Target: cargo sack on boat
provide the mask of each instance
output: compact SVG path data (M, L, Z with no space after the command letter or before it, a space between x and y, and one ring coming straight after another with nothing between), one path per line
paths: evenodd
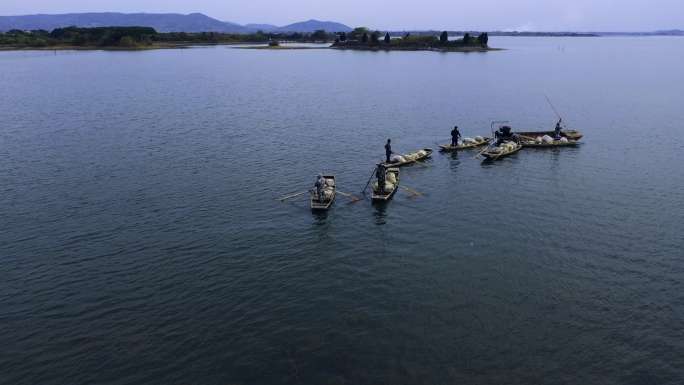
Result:
M335 186L335 182L334 179L325 179L325 183L327 186L331 186L331 187Z
M559 142L563 142L564 143L568 142L567 138L563 137L559 140Z
M323 193L321 194L323 199L331 199L333 192L334 191L330 188L327 188L321 192ZM317 192L314 195L314 196L317 200L319 198Z
M540 137L536 137L535 142L536 143L542 143L542 138Z
M417 152L418 157L422 157L426 155L427 153L425 151L421 150L419 152L418 150L418 154Z
M386 176L386 181L392 183L396 183L396 177L394 173L387 173Z
M386 180L385 185L385 190L388 191L394 190L395 186L394 183L390 183L390 182ZM372 184L373 191L374 190L378 190L379 188L378 182L377 181Z
M553 138L549 137L551 136L545 135L542 137L542 141L545 143L551 143L553 142Z
M406 161L404 157L399 155L397 155L391 158L391 162L396 163L402 163Z
M480 136L476 136L475 141L476 139L477 143L480 143L484 141L484 138Z
M490 152L495 153L500 153L502 152L502 148L500 147L496 147L491 150L490 151Z

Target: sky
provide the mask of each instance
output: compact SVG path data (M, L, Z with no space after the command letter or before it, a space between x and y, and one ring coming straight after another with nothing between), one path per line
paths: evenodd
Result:
M409 1L405 0L249 0L236 1L232 0L81 0L0 0L0 16L91 12L156 13L202 13L215 19L243 24L252 23L264 23L280 26L311 19L340 22L353 28L360 26L383 30L420 30L537 31L611 31L630 32L675 29L684 29L684 0L569 0L565 1L547 0L480 0L459 2L444 0Z

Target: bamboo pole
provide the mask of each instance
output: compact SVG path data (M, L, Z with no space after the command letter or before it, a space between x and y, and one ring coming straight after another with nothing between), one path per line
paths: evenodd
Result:
M396 184L395 185L397 186L416 195L422 195L422 194L415 191L407 188L403 186Z
M358 198L345 193L338 190L336 190L336 192L344 196L346 196L356 201L359 201L362 200Z
M375 171L374 169L367 183L362 192L362 194L364 193L373 177L374 173L375 175Z
M545 94L543 94L551 106L552 108L559 118L563 125L567 132L568 130L569 130L567 126L553 105ZM571 136L569 137L573 140L575 140L575 137ZM567 133L566 132L566 137L567 135Z
M281 198L280 198L277 200L283 201L287 199L301 195L306 193L309 192L308 190L297 194L292 195Z

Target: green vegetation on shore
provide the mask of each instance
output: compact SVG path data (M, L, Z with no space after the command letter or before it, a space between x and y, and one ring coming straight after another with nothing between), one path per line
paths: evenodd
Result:
M407 33L402 37L397 37L391 38L388 31L383 35L379 30L373 31L365 27L358 27L348 34L344 33L335 42L333 46L337 47L348 46L357 46L382 47L420 45L427 47L451 49L453 48L472 47L478 47L487 48L488 38L488 33L482 33L477 37L472 37L466 32L462 39L449 40L447 31L442 32L439 36L432 34L415 34Z
M104 27L88 28L69 27L56 29L50 32L43 30L24 31L12 30L0 35L0 45L19 47L37 47L66 46L137 47L152 45L152 37L157 33L153 28L145 27Z
M336 36L323 30L318 30L311 34L291 33L265 33L261 31L249 34L208 32L194 33L179 32L165 33L158 33L155 29L148 27L110 27L80 28L74 26L65 28L59 28L52 31L41 30L23 31L15 29L0 34L0 47L21 48L32 47L36 48L57 47L121 47L126 48L151 47L156 43L187 43L202 44L235 43L265 43L271 41L299 41L303 42L314 41L333 41Z

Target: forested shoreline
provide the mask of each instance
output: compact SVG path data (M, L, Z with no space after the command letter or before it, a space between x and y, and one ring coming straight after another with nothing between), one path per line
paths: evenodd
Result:
M270 41L294 41L309 42L313 41L332 42L335 38L334 34L322 31L306 34L296 32L288 33L265 33L261 31L246 34L234 33L203 32L199 33L174 32L170 33L159 33L152 27L107 27L81 28L73 26L72 27L60 28L49 31L41 29L37 30L25 31L14 29L0 34L0 47L11 48L85 47L119 48L137 48L154 47L156 43L214 44L229 43L266 43Z
M391 37L389 32L372 31L364 27L360 27L348 32L329 32L318 30L312 33L265 33L261 30L254 33L225 33L211 32L191 33L181 32L159 33L152 27L105 27L83 28L72 26L49 31L40 29L28 31L14 29L0 34L0 49L131 49L164 48L194 44L218 44L267 43L278 46L278 42L312 42L333 43L333 48L345 47L352 48L370 47L375 48L382 47L386 49L418 45L426 47L450 49L468 46L487 48L487 32L473 38L467 33L460 39L450 40L447 31L442 32L440 36L425 33L417 34L406 33L405 35Z

